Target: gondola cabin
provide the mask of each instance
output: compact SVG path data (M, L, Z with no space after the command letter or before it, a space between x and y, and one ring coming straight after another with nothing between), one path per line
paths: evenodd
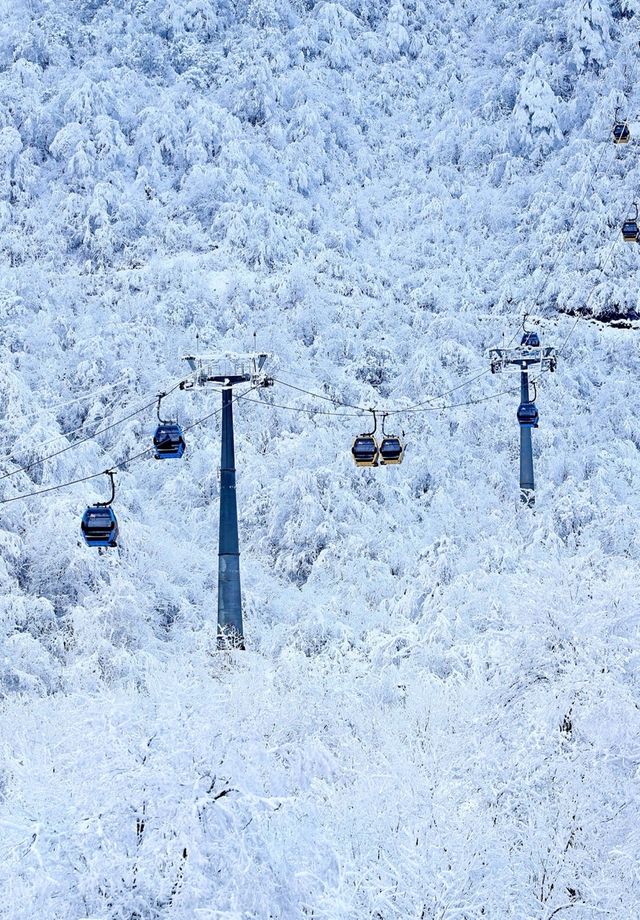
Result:
M625 144L629 142L631 137L629 128L626 122L615 122L613 129L613 139L615 144Z
M154 457L159 460L166 459L180 459L183 455L186 448L186 444L181 426L176 423L162 423L157 426L153 440L155 451Z
M403 459L404 449L401 440L396 435L385 435L380 443L379 454L380 465L396 465L401 463Z
M520 404L517 414L518 421L520 425L534 428L538 428L539 416L537 408L534 402L526 402Z
M116 516L112 508L104 505L94 505L87 508L83 515L81 523L81 532L86 544L93 547L117 547L118 525Z
M352 453L356 466L361 467L374 467L378 466L379 451L377 442L373 435L364 434L355 438L352 448Z
M540 339L538 333L535 331L525 331L521 339L521 346L525 346L535 348L540 348Z
M636 219L628 219L623 223L622 230L622 235L625 242L638 242L640 237L640 230Z

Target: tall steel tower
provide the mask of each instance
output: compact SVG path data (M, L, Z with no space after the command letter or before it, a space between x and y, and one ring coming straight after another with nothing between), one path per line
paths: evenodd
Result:
M251 354L215 356L184 356L194 374L183 388L201 387L210 384L221 386L222 403L220 487L218 565L218 648L244 648L244 639L240 571L233 412L234 395L233 387L244 383L251 384L250 389L273 386L273 379L262 371L268 357L266 353Z
M555 371L557 364L556 350L551 347L542 347L537 332L524 330L520 346L512 348L494 348L489 350L489 355L492 374L507 369L520 370L521 400L517 414L520 429L520 500L529 507L533 507L535 503L535 488L531 429L538 427L539 416L535 401L531 398L529 386L531 369L537 368L541 371Z

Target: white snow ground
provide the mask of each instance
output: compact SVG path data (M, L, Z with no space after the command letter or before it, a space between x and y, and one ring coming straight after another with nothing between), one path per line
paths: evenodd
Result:
M218 429L216 419L190 433L187 457L179 464L141 460L117 477L121 547L103 556L80 544L79 516L107 490L101 479L0 506L0 916L5 920L373 920L632 919L640 915L638 848L640 533L637 332L601 320L638 317L638 248L620 242L618 228L639 190L638 0L527 0L516 5L490 2L221 0L0 0L0 275L3 475L69 445L68 429L127 415L184 374L184 351L251 349L254 329L280 382L264 398L308 413L240 402L235 410L247 651L229 656L215 653ZM487 369L486 349L518 333L523 312L533 313L545 343L563 346L558 372L540 381L535 449L538 507L530 514L517 504L516 380L483 376L435 405L499 397L453 409L399 414L409 447L398 469L355 470L350 442L369 420L317 414L333 407L285 387L287 382L358 405L409 406L450 390ZM156 416L152 409L0 484L1 501L102 470L148 444ZM187 424L217 408L218 395L192 391L167 401ZM615 148L609 133L616 106L632 118L633 144Z

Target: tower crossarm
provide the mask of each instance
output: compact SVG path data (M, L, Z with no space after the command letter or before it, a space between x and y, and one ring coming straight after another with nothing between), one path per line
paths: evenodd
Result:
M557 364L557 352L555 348L550 346L536 346L522 345L514 348L493 348L489 350L490 365L492 373L498 373L506 370L527 371L531 368L537 367L540 371L555 371Z
M208 354L183 356L183 360L187 362L192 373L191 377L181 385L182 390L205 386L209 384L216 384L225 387L231 387L243 382L250 383L256 387L267 387L273 385L273 378L267 375L263 369L266 362L270 356L266 353L248 353L244 354L234 354L212 355Z

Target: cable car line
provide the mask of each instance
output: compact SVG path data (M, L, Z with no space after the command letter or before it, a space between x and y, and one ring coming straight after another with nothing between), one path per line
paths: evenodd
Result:
M346 408L352 408L357 410L361 413L365 413L369 411L367 408L357 405L341 401L336 398L330 397L326 395L313 392L286 382L278 378L274 377L274 381L289 388L305 394L314 398L331 402L335 406L342 406Z
M102 428L98 429L91 434L79 439L51 454L37 459L24 466L0 475L0 481L7 478L29 470L39 465L87 442L94 439L98 435L110 430L142 413L155 405L156 399L142 406L131 413Z
M386 409L384 414L401 414L407 412L416 412L427 411L431 408L441 408L439 407L430 407L428 404L436 400L444 398L454 392L467 386L486 375L489 371L485 369L473 377L466 380L452 388L436 396L428 398L425 402L402 408L394 409ZM457 406L462 404L454 404Z
M468 405L472 405L503 394L496 394L476 400L472 400L447 406L434 406L430 404L474 382L489 372L485 370L479 374L436 396L428 398L425 402L401 408L383 410L377 407L375 411L384 412L385 415L424 411L443 411ZM155 404L155 399L153 403L148 403L128 415L117 420L109 425L95 431L90 435L73 442L60 450L0 476L0 481L4 479L28 470L60 455L131 419ZM358 414L321 412L320 410L312 410L272 403L266 404L292 411L303 411L308 413L347 417L357 417L370 411L364 407L341 401L333 397L313 392L286 382L277 378L273 378L280 384L314 398L330 402L335 406L356 409ZM189 429L182 429L176 424L165 423L165 427L171 427L174 440L162 440L163 448L154 443L157 457L181 457L184 450L184 441L180 441L183 432ZM540 296L559 259L575 223L575 220L566 231L560 248L536 296L534 304L538 302ZM580 201L582 204L598 171L607 147L604 146ZM640 235L637 225L638 206L633 203L636 209L634 219L625 221L623 225L623 236L627 225L634 223L634 240L638 239ZM81 401L118 384L113 384L58 406L60 407ZM558 353L561 354L582 316L578 315ZM47 443L54 441L87 427L89 423L84 424L61 434ZM615 243L615 236L612 245L603 264L599 272L603 272L611 257ZM162 398L179 388L183 381L180 381L160 397ZM595 284L585 302L586 307L589 303L598 286ZM631 235L630 229L624 239L629 239ZM261 400L249 400L264 405ZM238 398L247 398L242 393ZM161 426L156 431L157 437Z
M616 226L616 231L606 257L599 270L600 274L603 273L610 260L618 240L618 227ZM569 339L582 318L581 314L578 314L565 339L558 350L558 356L561 356ZM584 307L587 308L601 281L594 285L585 301Z
M554 259L546 274L533 302L534 308L538 303L540 298L546 287L551 276L554 272L568 240L575 227L575 222L578 215L583 213L582 208L586 198L590 191L603 159L606 153L609 149L609 144L603 144L603 148L600 156L594 168L584 191L574 212L574 218L566 230L562 241Z
M618 240L619 225L616 225L612 234L611 244L604 261L599 268L599 273L602 274L605 270L611 258ZM582 318L581 314L578 314L566 337L558 351L560 357L569 339ZM585 301L584 308L588 306L601 281L595 283ZM638 207L635 201L629 203L626 210L626 214L629 215L631 208L635 207L636 218L638 213Z
M265 407L269 407L304 413L311 416L321 415L339 418L362 418L362 416L368 409L358 413L336 412L299 406L292 406L259 399L251 399L244 396L240 396L245 400Z
M578 205L573 212L573 218L563 234L562 240L551 265L546 271L541 284L532 302L533 308L537 306L550 278L555 271L559 260L574 229L577 217L582 213L582 208L586 198L591 189L594 180L598 172L603 159L610 145L603 143L602 151L598 159L592 172L586 187L579 201ZM519 333L516 331L507 344L506 347L510 346Z
M357 414L352 413L330 412L248 399L247 394L258 388L254 386L234 397L234 401L242 399L262 405L280 408L290 411L304 412L311 415L320 414L336 417L358 417L370 411L381 411L386 415L407 412L432 411L442 411L476 405L515 391L510 389L475 399L443 406L427 405L473 382L489 371L484 371L475 377L465 381L438 396L430 398L424 403L397 409L368 409L348 403L343 403L331 397L306 390L278 379L281 384L311 397L331 402L335 405L358 409ZM132 418L156 404L155 400L147 404L130 414L103 428L96 431L90 436L85 437L46 457L40 458L25 466L0 476L0 481L36 466L92 439L97 435L103 433ZM93 479L104 473L100 472L47 488L1 500L2 504L50 492ZM116 464L113 469L122 468L156 449L156 444ZM602 274L610 261L617 239L617 228L606 257L599 270ZM569 339L582 318L578 315L557 354L561 355ZM181 430L188 431L220 413L218 409ZM592 288L585 302L585 307L589 304L598 286L599 281ZM161 397L163 398L180 387L182 380Z
M104 475L105 470L92 474L39 490L0 500L0 504L6 504L15 501L53 492L76 484L87 482L100 476Z
M427 406L417 411L443 411L455 408L462 408L462 407L475 405L515 392L519 388L510 388L508 389L459 403L451 404L444 406Z
M384 418L391 414L427 411L442 411L474 405L511 393L512 389L455 404L436 406L431 404L476 381L489 371L484 371L437 396L428 398L425 402L401 408L383 410L377 407L371 409L338 400L325 394L316 393L275 378L278 383L315 399L331 402L333 406L354 409L358 413L330 412L265 402L261 400L249 400L247 394L258 388L254 386L234 397L233 401L242 399L291 411L346 417L357 417L372 411L374 418L374 432L359 436L374 442L376 455L359 463L355 440L352 452L358 465L377 465L380 450L374 437L377 425L376 411L383 413L383 438L385 437ZM115 470L120 469L153 451L158 459L165 457L181 457L185 447L183 433L219 414L220 408L184 428L175 423L165 422L160 417L160 401L184 383L180 380L175 386L158 396L158 416L159 424L152 446L114 465L109 473L114 492L113 476ZM28 470L60 455L131 419L155 405L155 399L131 413L45 457L39 458L24 466L0 475L0 481ZM536 306L561 256L605 155L608 146L604 146L591 174L553 261L547 271L533 301ZM104 473L95 473L68 482L1 500L0 504L47 493L96 478ZM640 242L640 229L638 225L638 206L634 201L635 214L631 219L628 215L622 226L623 239L628 242ZM624 144L631 140L627 121L619 122L616 111L613 130L613 145ZM87 399L119 384L115 383L52 408L61 408ZM388 462L400 462L403 448L397 436L387 436L393 443L393 453L400 459L392 459ZM617 237L617 231L606 257L599 269L600 275L604 272L612 256ZM562 354L581 317L579 313L557 354ZM585 301L585 307L589 304L600 282L596 282ZM65 437L87 426L83 425L57 436ZM113 499L108 502L94 507L108 507Z
M65 438L72 434L94 425L98 425L105 421L110 417L110 413L105 413L101 418L83 422L75 427L68 429L49 439L40 443L39 447L42 448ZM9 462L9 458L4 458L3 462ZM13 473L9 473L8 475L13 475ZM2 475L0 479L4 478Z
M625 212L627 216L622 226L622 231L623 239L628 242L640 242L640 228L637 223L639 218L638 213L638 207L637 202L633 201L628 204ZM611 235L611 244L604 260L598 268L599 275L603 274L607 266L610 261L619 238L620 226L617 222ZM559 358L561 356L567 343L583 316L579 312L565 339L557 352ZM587 308L600 284L602 283L602 278L594 283L584 303L584 309ZM625 235L625 227L632 223L636 225L632 236L632 231L630 227L628 231L629 239ZM513 341L517 334L516 332L511 338L507 346ZM632 208L635 209L633 217L629 218Z
M156 404L155 398L154 401L143 405L126 416L120 418L111 424L98 429L91 434L79 439L51 454L37 459L24 466L0 475L0 481L28 470L60 455L93 439L98 435L110 430L144 412ZM166 393L167 395L177 389L179 385L179 383Z
M21 413L21 418L30 418L37 415L41 412L47 410L52 412L83 401L101 394L122 385L123 386L132 381L129 377L127 380L121 379L112 384L108 384L94 391L61 403L51 406L44 406L26 413Z
M267 401L252 399L241 395L240 398L264 407L279 408L291 411L304 413L310 415L325 415L346 418L361 418L363 413L336 413L304 407L286 405ZM426 406L411 411L423 412L432 411L446 411L452 409L475 405L519 391L519 387L511 388L463 402L451 404L444 406ZM366 409L363 414L370 413L373 409ZM394 410L399 413L404 410ZM376 408L376 412L382 411Z
M47 440L40 443L41 448L61 440L84 429L96 424L100 424L108 419L110 415L105 415L98 419L90 421L85 421L78 425L70 429L64 431L50 439Z
M74 485L90 481L109 472L107 469L52 486L0 500L0 505L6 504L23 499L53 492ZM151 445L138 453L128 457L118 463L113 464L109 469L113 471L123 468L155 450L155 446ZM211 418L220 414L222 410L218 409L188 425L183 430L185 432L203 424ZM238 394L233 401L243 398L243 394ZM244 392L248 393L257 388L252 387ZM155 401L150 405L155 405Z
M602 151L598 159L592 172L586 187L579 201L579 207L574 210L573 219L568 227L565 231L562 241L555 257L543 280L542 284L535 296L533 303L534 308L537 305L544 290L551 276L554 272L568 240L575 226L575 221L579 213L582 213L582 208L586 198L590 191L594 180L598 172L603 159L611 144L603 144ZM618 105L614 119L614 126L612 130L614 144L627 142L616 140L616 128L618 124L617 115L619 109ZM518 332L516 331L505 347L509 347L517 336ZM628 141L630 134L627 125L627 131L626 136Z
M406 412L414 412L427 411L431 408L440 409L448 407L435 407L428 405L437 400L442 399L454 392L467 386L486 375L489 371L485 369L478 374L439 394L429 398L423 402L404 407L390 408L374 406L375 411L381 414L402 414ZM288 383L278 378L273 378L276 382L291 389L296 390L311 397L329 401L336 405L357 409L360 415L368 413L372 409L341 402L336 399L304 389ZM335 413L347 417L354 417L353 414L341 413Z

